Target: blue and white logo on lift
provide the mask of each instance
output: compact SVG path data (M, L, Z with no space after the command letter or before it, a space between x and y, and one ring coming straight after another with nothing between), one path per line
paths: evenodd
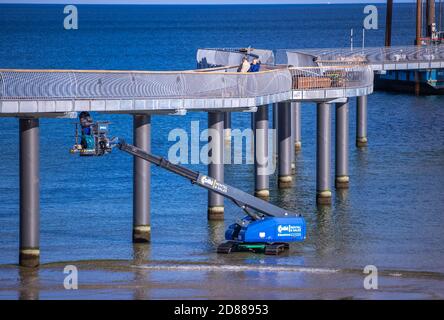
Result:
M277 228L278 233L278 237L291 236L297 236L301 234L302 230L301 226L297 225L284 225L280 224Z
M278 225L278 233L287 232L291 233L296 232L301 232L301 227L296 225Z

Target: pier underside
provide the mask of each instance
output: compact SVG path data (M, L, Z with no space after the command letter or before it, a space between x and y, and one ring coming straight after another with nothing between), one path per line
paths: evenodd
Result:
M414 94L415 91L416 81L396 80L383 79L376 77L375 80L375 90L382 91L410 93ZM444 86L439 87L433 86L426 82L419 82L419 95L444 95Z

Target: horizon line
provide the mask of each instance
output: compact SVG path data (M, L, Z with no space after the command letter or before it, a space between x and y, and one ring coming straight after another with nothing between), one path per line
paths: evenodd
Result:
M182 5L188 5L192 6L197 5L237 5L307 5L331 5L354 4L385 4L386 0L376 0L368 2L362 2L358 1L350 2L350 0L328 1L314 2L306 1L297 3L293 2L256 2L245 0L247 1L230 1L218 3L210 2L187 2L183 3L179 2L168 2L166 3L162 1L156 2L140 2L136 0L132 2L130 1L124 1L118 0L115 2L104 2L99 0L84 2L81 0L48 2L50 1L23 1L10 2L12 1L3 2L0 0L0 5L5 4L13 4L56 5L104 5L155 5L159 6ZM415 2L412 0L399 0L393 4L411 4Z

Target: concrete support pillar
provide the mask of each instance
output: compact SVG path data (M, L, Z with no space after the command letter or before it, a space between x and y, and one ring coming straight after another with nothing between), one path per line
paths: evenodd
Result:
M278 126L278 103L273 103L272 106L272 113L273 117L272 122L272 128L276 130L277 130Z
M300 151L302 146L301 141L301 102L294 102L294 107L293 105L294 111L294 133L295 147L295 151Z
M254 137L251 140L251 141L250 145L247 145L247 148L250 147L249 154L248 156L252 159L254 160L255 154L255 150ZM253 136L254 136L255 129L255 116L256 112L250 112L250 124Z
M225 112L224 115L224 139L227 141L231 141L231 126L232 128L231 121L231 112Z
M150 210L150 181L151 175L149 162L146 161L137 157L134 157L133 168L133 243L145 243L150 241L151 235ZM134 115L133 124L133 133L134 145L148 152L151 152L151 117L148 115Z
M335 167L336 171L335 176L335 184L336 188L348 188L349 186L348 155L349 157L349 106L348 102L344 103L336 103L336 130Z
M330 109L331 105L327 103L317 103L317 169L316 173L317 179L317 190L316 199L318 204L330 204L332 195L331 193L330 170L331 139L331 114Z
M209 156L208 175L221 182L224 181L223 143L224 119L224 114L216 112L208 112L208 126L210 130L209 135L209 141L210 145ZM208 191L208 220L224 220L224 197L211 191Z
M272 161L268 156L268 128L269 124L268 117L268 105L259 106L254 118L255 120L254 140L255 146L255 196L262 198L269 198L269 177L267 167L268 169L268 161Z
M362 147L366 147L368 142L367 137L367 96L360 96L358 97L357 98L357 109L356 116L357 114L356 123L356 146L360 148Z
M20 227L19 262L20 266L29 267L36 267L39 265L40 255L39 243L40 237L39 231L40 221L40 192L39 169L40 165L39 156L39 119L19 119L20 161Z
M291 114L290 119L290 124L291 136L290 145L293 146L295 145L295 110L294 108L295 106L293 102L291 102L290 105L290 110ZM291 170L293 176L296 172L295 159L295 151L293 148L290 153L291 157Z
M272 128L274 133L273 146L273 153L272 153L274 158L273 160L277 159L278 155L278 133L277 135L278 127L278 103L273 103L272 106Z
M291 143L291 106L289 102L278 103L278 170L278 184L279 188L287 188L291 187L292 182L291 159L291 154L293 150Z

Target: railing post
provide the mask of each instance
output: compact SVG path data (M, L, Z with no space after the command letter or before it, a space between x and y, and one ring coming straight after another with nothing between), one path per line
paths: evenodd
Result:
M208 122L209 134L208 136L210 148L209 153L208 175L213 178L214 178L220 182L224 182L224 154L223 142L224 120L224 114L220 112L208 112ZM224 197L211 191L208 191L208 220L224 220Z
M269 198L269 184L268 161L274 161L269 157L268 144L268 128L269 124L268 117L268 108L267 104L262 106L259 106L254 118L255 120L254 130L255 158L255 196L262 198Z
M150 212L150 183L151 175L149 162L146 161L137 157L134 157L133 164L133 242L138 243L145 243L150 241L151 235ZM147 152L151 152L151 117L148 115L134 115L133 120L133 131L134 145Z
M289 102L279 102L278 105L278 162L278 184L279 188L290 188L292 183L291 168L291 153L293 150L291 143L291 107Z
M317 179L317 190L316 199L318 204L330 204L332 195L331 193L330 172L331 134L331 120L330 103L318 103L317 107L317 169L316 173Z
M40 167L39 154L39 119L19 119L20 155L19 154L20 169L20 226L19 265L26 267L35 267L39 266L40 256L39 242L40 238L39 230L40 226L40 190L39 171Z
M348 102L343 103L336 103L336 132L335 165L336 171L335 184L336 188L349 188L348 158L349 150L349 106Z
M367 96L365 95L363 96L358 96L357 98L356 127L356 146L359 148L366 147L368 143L367 136Z

